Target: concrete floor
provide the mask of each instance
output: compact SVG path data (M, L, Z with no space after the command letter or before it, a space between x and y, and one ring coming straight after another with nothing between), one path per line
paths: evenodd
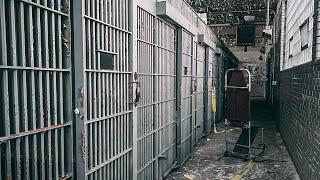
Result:
M212 180L217 179L232 179L241 170L248 170L243 174L242 179L262 179L283 180L290 179L298 180L299 177L292 162L282 139L279 133L267 107L261 102L252 103L252 117L254 124L258 124L264 128L264 133L266 148L265 154L262 158L257 158L257 162L252 163L252 168L246 168L249 162L244 162L242 159L230 157L224 157L223 153L225 152L224 133L211 134L206 138L202 139L195 148L193 153L183 166L172 171L165 179L208 179ZM236 129L230 131L230 138L236 140L240 133L240 130ZM260 136L257 136L255 140L254 144L259 144ZM222 126L218 124L216 129L221 132L222 130ZM230 145L230 149L232 150L234 146Z

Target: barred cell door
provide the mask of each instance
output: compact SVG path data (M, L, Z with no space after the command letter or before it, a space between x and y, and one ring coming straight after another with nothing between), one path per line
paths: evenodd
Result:
M72 139L72 95L70 45L70 0L38 0L30 1L0 0L0 179L64 179L71 178L73 170L72 155L73 150Z
M199 44L195 43L195 48L196 46L194 57L194 68L195 70L193 75L194 75L195 90L193 94L194 98L194 105L193 105L195 117L194 118L194 134L195 138L194 141L195 143L204 136L204 118L205 118L204 114L205 110L204 103L205 73L205 47Z
M193 56L193 35L186 31L187 30L182 30L181 40L182 44L182 51L181 74L181 90L180 88L181 96L181 146L181 162L184 162L189 156L192 152L193 145L192 136L193 124L192 120L193 116L192 107L192 92L194 87L192 85L192 74L194 70L192 66Z
M175 73L176 59L176 29L166 22L138 7L137 18L137 47L138 65L137 72L138 76L137 81L139 82L141 91L141 99L137 106L137 119L138 123L137 136L137 151L138 155L137 159L138 179L141 180L157 179L170 171L174 165L176 160L176 122L175 124L176 100L175 83L176 77Z
M132 78L130 52L130 41L131 35L129 19L130 7L131 3L127 0L110 1L106 0L83 0L83 7L82 7L83 17L82 22L83 26L83 62L78 63L83 63L84 95L83 121L84 125L83 135L84 140L83 151L85 163L85 178L90 179L130 179L132 175L132 102L130 90L130 84ZM79 27L79 24L74 24ZM80 171L77 173L84 173Z
M215 50L211 48L208 48L207 71L207 75L208 79L207 84L207 98L207 123L208 127L205 128L207 128L207 132L208 134L213 127L213 125L215 118L216 106L217 86L217 72Z

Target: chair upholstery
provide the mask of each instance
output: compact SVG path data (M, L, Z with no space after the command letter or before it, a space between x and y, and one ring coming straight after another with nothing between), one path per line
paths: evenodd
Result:
M244 123L250 121L250 93L248 89L240 89L228 88L226 92L225 105L225 118L227 118L230 123L231 126L242 127ZM246 87L246 83L242 71L238 70L234 71L232 71L231 77L228 83L228 86Z

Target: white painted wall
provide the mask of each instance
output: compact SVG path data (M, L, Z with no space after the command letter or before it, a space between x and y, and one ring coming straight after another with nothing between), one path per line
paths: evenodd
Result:
M285 54L284 59L283 66L282 70L306 63L312 60L312 44L313 24L314 4L314 0L287 0L286 11L286 21L285 26L286 24L285 37ZM304 50L301 50L301 41L300 26L309 18L309 25L308 29L309 33L308 42L308 48ZM292 57L289 57L291 51ZM292 39L291 41L290 43L290 39Z

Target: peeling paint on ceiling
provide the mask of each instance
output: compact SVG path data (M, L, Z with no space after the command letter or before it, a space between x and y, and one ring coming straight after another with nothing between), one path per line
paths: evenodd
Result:
M248 14L257 16L255 21L264 22L266 18L267 0L186 0L197 12L202 13L207 13L208 17L208 24L223 24L227 23L231 24L238 23L243 23L244 21L243 17ZM273 8L276 0L270 0L271 8Z

